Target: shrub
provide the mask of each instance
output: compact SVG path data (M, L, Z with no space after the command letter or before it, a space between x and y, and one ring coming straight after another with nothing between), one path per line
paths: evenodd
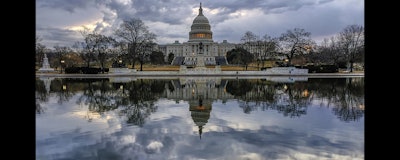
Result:
M102 69L98 68L86 67L82 67L81 69L83 74L97 74L102 71L100 70Z
M333 65L309 65L304 67L305 68L307 68L309 73L335 73L339 71L339 68L337 66Z
M66 68L65 69L65 73L81 73L81 67L68 67Z

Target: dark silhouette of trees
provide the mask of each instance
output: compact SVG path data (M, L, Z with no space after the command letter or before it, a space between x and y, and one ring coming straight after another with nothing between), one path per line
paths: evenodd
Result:
M350 25L345 28L344 28L342 32L339 33L340 45L342 51L346 58L350 64L350 72L353 72L353 66L355 62L363 60L363 56L364 50L364 27L359 25Z
M248 66L254 59L254 55L249 52L246 50L242 48L236 48L238 49L233 49L227 52L227 60L229 64L233 64L244 65L246 71Z
M168 56L168 63L171 64L174 58L174 54L173 53L169 53Z
M123 42L119 42L115 41L114 46L111 51L112 59L111 57L113 64L112 62L112 67L115 68L123 68L127 67L126 64L126 63L128 60L128 48L127 44Z
M146 62L150 61L150 56L156 45L155 43L150 42L148 43L147 43L142 46L141 47L140 51L142 51L138 54L138 58L140 65L140 71L143 71L143 64Z
M61 66L65 64L62 63L65 63L65 57L67 54L72 52L73 51L69 48L71 47L63 46L56 45L55 47L54 45L54 51L55 57L57 62L56 62L61 69L65 66Z
M279 47L279 40L278 38L274 38L270 36L267 34L266 34L262 37L261 42L261 51L264 51L262 52L261 53L261 60L263 61L262 66L263 68L264 66L264 61L268 59L271 59L276 54L277 50Z
M146 45L151 44L153 44L156 39L156 35L148 30L148 26L146 26L142 20L134 18L128 20L126 20L121 24L119 28L115 31L115 35L120 39L120 42L122 42L127 45L127 55L128 61L132 66L133 69L134 67L135 61L140 58L141 58L146 54L148 54L145 49L147 49Z
M150 55L150 60L152 64L164 64L164 56L162 52L158 51L152 51Z
M242 38L241 39L242 45L238 48L242 48L251 54L253 59L248 63L254 62L252 61L257 60L258 67L261 60L258 58L262 57L260 56L262 47L262 42L257 35L250 31L246 31ZM243 62L239 63L237 64L242 64ZM246 69L247 71L247 67L246 65Z
M324 39L321 44L317 47L316 51L309 54L307 56L308 61L312 63L321 64L332 64L338 67L343 67L343 62L345 62L345 58L343 56L340 51L340 47L339 40L337 36L333 36L329 38L324 38Z
M93 33L87 34L85 38L86 43L87 41L87 46L95 55L99 63L101 68L101 72L104 73L103 67L104 69L105 67L105 63L109 56L112 52L112 49L116 42L115 41L112 37L107 36L94 32Z
M292 30L287 30L287 32L282 34L279 38L281 50L281 53L285 55L286 56L288 60L288 64L291 65L292 58L296 55L302 55L308 53L312 50L315 43L311 38L311 33L299 28L295 28Z

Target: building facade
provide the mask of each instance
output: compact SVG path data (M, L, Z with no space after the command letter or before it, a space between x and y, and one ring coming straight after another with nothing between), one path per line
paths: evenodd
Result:
M163 52L166 62L168 57L171 52L174 56L174 59L170 65L181 65L192 66L196 65L197 59L200 55L204 60L205 65L223 65L227 64L226 57L226 53L236 47L236 45L232 43L228 43L226 39L222 43L214 42L213 39L213 33L211 30L211 26L208 19L204 16L202 7L200 2L199 13L195 18L191 26L191 30L189 33L189 41L181 43L178 40L171 44L159 45L159 51Z

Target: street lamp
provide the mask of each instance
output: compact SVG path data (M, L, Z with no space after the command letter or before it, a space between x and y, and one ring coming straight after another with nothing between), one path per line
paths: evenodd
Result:
M61 62L61 74L63 71L63 69L65 61L63 60L59 61Z
M285 59L284 62L285 60L285 66L288 67L289 63L289 59Z
M122 68L122 60L120 60L122 59L118 60L118 68Z

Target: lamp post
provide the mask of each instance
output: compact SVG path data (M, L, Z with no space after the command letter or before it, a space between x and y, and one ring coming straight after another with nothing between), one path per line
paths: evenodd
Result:
M121 58L118 62L118 67L121 68L122 68L122 62Z
M63 60L59 61L61 62L61 73L63 73L63 70L65 61Z
M288 61L289 63L289 59L287 59L283 60L285 61L285 66L288 66L289 65Z

